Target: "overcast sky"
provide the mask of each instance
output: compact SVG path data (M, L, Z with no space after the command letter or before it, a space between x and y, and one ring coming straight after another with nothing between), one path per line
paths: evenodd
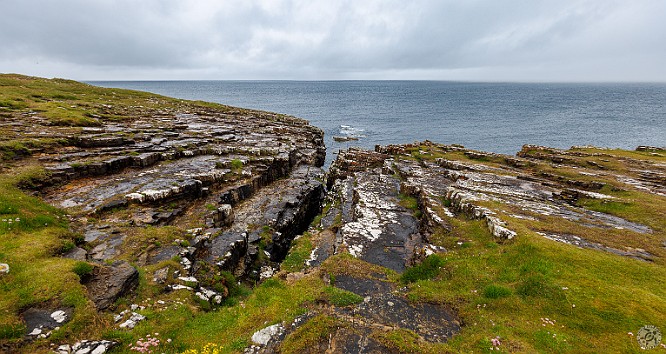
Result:
M0 71L50 77L62 77L83 80L251 79L411 79L501 81L666 81L666 0L660 0L370 0L276 0L272 1L232 0L0 0Z

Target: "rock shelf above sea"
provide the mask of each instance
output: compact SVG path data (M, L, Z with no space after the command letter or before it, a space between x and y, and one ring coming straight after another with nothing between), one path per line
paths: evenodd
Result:
M419 281L442 282L451 280L455 271L444 260L472 248L474 258L491 249L499 258L511 245L544 242L647 264L665 265L664 210L660 207L666 194L666 149L644 145L631 152L584 146L564 150L526 144L514 157L428 141L375 147L374 151L352 148L341 150L327 172L322 169L326 153L322 131L301 119L272 113L151 96L144 97L75 85L82 99L34 96L34 106L2 105L2 169L19 187L66 212L55 236L25 230L30 213L19 216L13 206L3 206L3 235L13 235L18 226L22 237L7 238L14 249L33 250L33 255L17 257L10 248L0 259L0 280L19 279L29 266L20 259L61 263L72 288L82 287L82 300L62 299L57 292L7 309L7 322L21 324L9 343L0 343L6 351L47 347L62 353L104 352L120 345L132 349L135 331L166 324L159 313L174 308L172 315L192 318L226 305L241 313L253 305L241 301L242 284L277 289L265 302L235 349L249 353L298 352L400 352L403 348L394 338L408 338L415 347L438 348L465 331L468 299L438 298L431 293L419 293ZM58 331L103 323L119 333L79 341L81 334ZM314 294L295 303L278 298L295 285L301 293ZM49 238L48 254L31 246L37 241L26 236ZM72 114L66 120L47 109L53 105ZM50 220L29 224L38 231L49 226ZM181 336L178 349L193 344ZM465 296L478 296L475 289L465 289ZM156 332L148 343L160 345ZM319 330L327 335L306 337ZM174 337L180 333L169 326Z

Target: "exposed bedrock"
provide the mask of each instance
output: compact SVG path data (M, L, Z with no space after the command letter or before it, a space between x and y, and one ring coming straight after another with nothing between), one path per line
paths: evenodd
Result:
M163 269L153 278L168 285L192 289L199 297L219 302L219 296L225 295L220 286L217 292L205 287L215 285L195 276L214 276L223 270L232 272L237 276L258 278L263 266L267 275L284 258L294 237L304 231L320 210L324 192L322 165L325 159L323 132L300 119L272 113L228 108L210 108L203 106L188 106L184 108L144 109L136 119L120 121L106 120L98 127L77 129L54 127L44 128L43 136L57 136L63 145L57 150L43 150L35 155L47 171L47 177L32 182L47 201L68 211L71 216L73 229L82 235L83 242L65 256L98 264L94 277L86 282L91 296L99 309L109 308L118 296L131 296L136 276L114 262L127 259L137 265L154 264L179 259L182 266ZM117 273L127 278L127 282L115 281Z
M311 257L304 262L306 272L322 265L327 267L326 259L336 254L347 253L370 264L360 263L365 271L355 274L344 269L330 275L330 285L359 295L364 300L353 306L320 308L290 324L275 324L256 333L248 353L264 353L279 350L281 341L289 339L299 326L319 316L340 323L328 336L311 344L313 350L338 352L392 352L392 349L373 339L373 331L399 328L409 330L425 342L444 342L460 331L462 324L454 308L445 304L411 303L382 272L375 273L376 265L401 273L408 267L435 253L447 253L442 244L464 247L466 234L460 233L461 225L483 225L496 243L509 243L520 237L540 237L578 247L653 262L658 255L633 244L631 239L650 240L653 224L643 224L641 218L628 214L627 218L593 209L605 209L604 205L630 205L631 199L623 200L623 193L632 190L661 195L663 187L660 183L666 168L662 163L646 162L601 152L588 152L584 149L568 151L531 146L527 146L515 157L469 150L457 145L442 145L427 142L379 147L374 152L353 148L339 152L327 175L328 192L318 228L308 240L312 245ZM617 241L625 239L632 247ZM616 163L623 166L611 171Z
M279 262L284 258L294 237L306 230L312 219L319 213L324 194L324 188L322 183L323 171L318 167L300 166L286 179L278 181L262 189L238 206L234 211L234 217L230 227L220 232L219 236L210 241L210 245L200 250L196 257L203 262L212 262L224 270L231 271L239 276L245 276L248 269L262 254L272 262Z
M443 248L429 244L427 234L439 227L448 227L443 219L432 215L427 223L424 217L419 218L416 207L405 202L407 197L400 176L396 173L393 159L387 154L352 149L339 153L329 172L327 182L330 188L325 201L326 207L317 230L311 237L312 251L305 267L317 267L334 254L347 253L370 264L358 265L366 270L362 274L347 274L345 269L333 272L329 279L331 286L354 293L362 298L362 302L352 306L333 306L317 309L306 318L298 319L291 324L279 324L256 333L253 337L254 345L247 349L247 353L267 353L279 350L281 342L302 325L317 318L332 318L340 324L328 335L311 344L312 350L326 352L373 353L390 353L396 350L377 340L376 334L391 329L402 329L411 331L425 341L437 343L444 342L460 331L461 324L455 310L443 304L412 303L384 274L371 271L376 266L389 272L401 273L424 257L435 252L445 252ZM257 340L271 333L267 340Z
M588 162L592 158L611 158L611 154L569 151L526 145L517 157L474 151L455 145L440 145L427 142L417 144L377 146L375 152L352 148L346 151L340 151L329 172L327 183L332 189L327 198L331 208L323 215L321 227L333 229L337 233L336 244L332 251L322 253L320 249L316 249L310 262L317 264L331 254L343 249L364 260L391 268L398 271L421 255L433 251L427 244L432 233L450 230L449 219L460 217L483 220L491 234L501 242L521 236L516 232L515 219L534 221L527 227L539 234L549 235L549 239L645 260L651 260L653 255L640 248L609 246L599 242L587 241L587 230L623 230L637 234L649 234L653 232L649 226L614 215L586 208L578 203L579 199L613 202L618 199L600 191L618 189L617 184L608 185L608 177L625 182L636 189L662 195L658 177L664 173L664 167L620 156L619 161L632 167L626 175L615 171L610 177ZM578 225L581 235L553 236L553 219ZM407 211L397 199L407 197L414 198L413 210ZM574 177L571 172L555 173L558 169L580 171L579 177ZM551 158L561 155L569 159ZM565 163L570 165L547 165Z

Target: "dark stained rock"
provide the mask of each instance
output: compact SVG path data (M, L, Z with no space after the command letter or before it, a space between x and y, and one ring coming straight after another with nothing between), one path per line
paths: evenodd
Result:
M120 297L131 294L138 285L138 278L139 274L137 270L125 261L115 261L112 265L96 267L92 277L85 285L91 298L98 310L103 310L109 308Z
M368 323L385 325L389 327L409 329L429 342L445 342L460 330L460 323L453 311L440 305L424 303L412 304L403 297L389 292L382 292L368 296L367 300L358 305L354 310L354 314L365 318Z
M105 203L98 208L98 212L101 212L110 211L117 208L122 208L127 206L129 202L125 199L116 199Z
M169 245L161 248L156 251L149 257L148 264L156 264L160 262L172 259L177 256L183 251L182 247L174 245Z
M390 292L393 290L391 284L380 280L354 277L349 275L342 274L335 277L335 287L349 291L361 296L365 297L377 294Z
M71 308L59 309L51 309L31 308L24 311L21 316L26 326L26 335L37 338L38 337L44 337L48 336L51 330L61 327L71 319L73 312Z
M123 243L125 239L125 235L119 234L110 234L103 237L97 245L90 250L89 255L92 260L99 262L109 260L113 258L118 255L119 250L118 250Z
M263 240L265 253L272 262L279 262L284 258L294 237L306 230L311 221L320 211L324 193L324 188L321 179L323 172L320 168L304 165L295 169L289 178L277 181L261 189L238 206L234 211L233 224L211 240L210 247L197 254L200 259L216 264L222 269L231 271L238 276L245 276L250 266L258 257L256 245Z

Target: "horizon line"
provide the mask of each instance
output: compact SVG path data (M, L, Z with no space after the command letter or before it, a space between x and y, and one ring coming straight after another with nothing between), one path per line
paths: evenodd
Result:
M619 80L597 81L577 81L573 80L551 81L545 80L541 81L523 80L457 80L435 79L83 79L75 81L88 82L191 82L195 81L202 82L221 82L219 81L236 82L436 82L459 83L482 83L505 84L666 84L666 81L631 80L623 81Z

